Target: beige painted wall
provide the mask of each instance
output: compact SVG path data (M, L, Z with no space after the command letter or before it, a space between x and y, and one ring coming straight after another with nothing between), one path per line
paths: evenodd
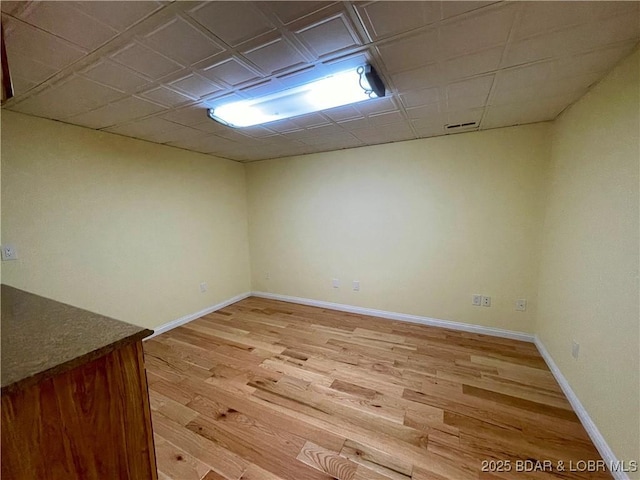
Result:
M14 262L3 262L2 281L6 284L147 327L154 327L205 308L250 290L248 255L245 173L242 164L187 151L10 112L3 111L2 120L2 242L16 244L20 258ZM199 282L208 282L208 292L200 293Z
M543 342L609 444L621 460L640 460L640 387L639 237L640 89L640 54L636 52L586 95L560 117L554 126L549 198L544 229L537 329ZM571 342L575 339L581 345L578 360L571 357Z
M533 333L536 309L538 256L549 142L549 124L534 125L391 144L252 163L247 166L249 216L253 290L257 290ZM491 308L471 306L471 295L477 293L492 296ZM527 312L516 312L514 302L522 297L530 302ZM351 281L361 281L361 292L352 291ZM340 289L332 288L332 277L341 281Z

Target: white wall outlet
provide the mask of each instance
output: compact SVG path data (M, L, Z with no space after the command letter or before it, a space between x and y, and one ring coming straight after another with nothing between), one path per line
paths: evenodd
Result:
M490 307L491 305L491 297L487 296L482 296L482 306L485 307Z
M203 293L207 291L208 287L207 283L206 282L202 282L201 284L200 282L200 292Z
M1 250L1 257L2 261L6 261L15 260L19 257L18 256L16 248L12 245L6 244L7 245L2 245Z
M265 280L270 280L270 272L266 272L265 275Z
M360 281L356 280L354 280L353 283L353 290L356 291L360 291Z
M574 339L572 342L572 356L576 359L577 359L579 355L580 346Z
M475 306L481 306L482 304L482 295L478 294L473 294L472 297L472 305Z
M518 311L526 311L527 305L527 300L525 299L520 299L516 301L515 306L515 310Z
M339 288L340 283L339 280L340 279L335 278L333 279L332 280L332 287L335 288Z

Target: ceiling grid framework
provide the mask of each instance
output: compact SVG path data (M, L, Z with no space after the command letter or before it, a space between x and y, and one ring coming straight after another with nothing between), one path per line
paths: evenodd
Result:
M326 2L310 1L222 1L210 2L172 1L103 2L81 1L37 2L3 0L0 6L15 94L2 108L243 162L451 134L446 125L476 122L466 130L479 130L552 120L636 48L640 37L640 2L561 1L557 2L431 1ZM253 127L234 129L208 119L206 110L226 102L271 94L365 63L372 63L388 87L386 97Z

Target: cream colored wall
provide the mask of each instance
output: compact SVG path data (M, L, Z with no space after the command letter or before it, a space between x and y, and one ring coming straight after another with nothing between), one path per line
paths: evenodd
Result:
M253 288L257 290L533 333L536 306L539 241L549 145L549 124L533 125L390 144L253 163L247 165L250 242ZM491 308L471 306L471 295L477 293L492 296ZM530 301L527 312L516 312L514 302L522 297ZM361 281L361 292L352 291L351 281ZM341 281L340 289L332 288L332 277Z
M639 239L640 85L640 54L636 52L559 118L554 127L549 197L544 230L537 330L541 339L609 444L620 459L640 461L640 384ZM571 357L571 343L574 339L581 345L578 360Z
M242 164L187 151L10 112L3 111L2 120L2 243L14 243L20 256L16 262L3 262L3 283L147 327L155 327L250 290L248 255L245 172ZM208 292L200 293L199 282L208 282Z

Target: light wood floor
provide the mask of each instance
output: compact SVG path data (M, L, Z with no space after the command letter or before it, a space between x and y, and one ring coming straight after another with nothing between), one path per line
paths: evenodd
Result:
M426 480L588 478L612 478L608 473L571 472L569 462L601 459L534 345L526 343L255 298L250 298L154 338L144 344L160 479L191 480L320 480ZM553 472L518 473L518 460L550 461ZM560 474L556 471L557 462L563 460L566 470Z

